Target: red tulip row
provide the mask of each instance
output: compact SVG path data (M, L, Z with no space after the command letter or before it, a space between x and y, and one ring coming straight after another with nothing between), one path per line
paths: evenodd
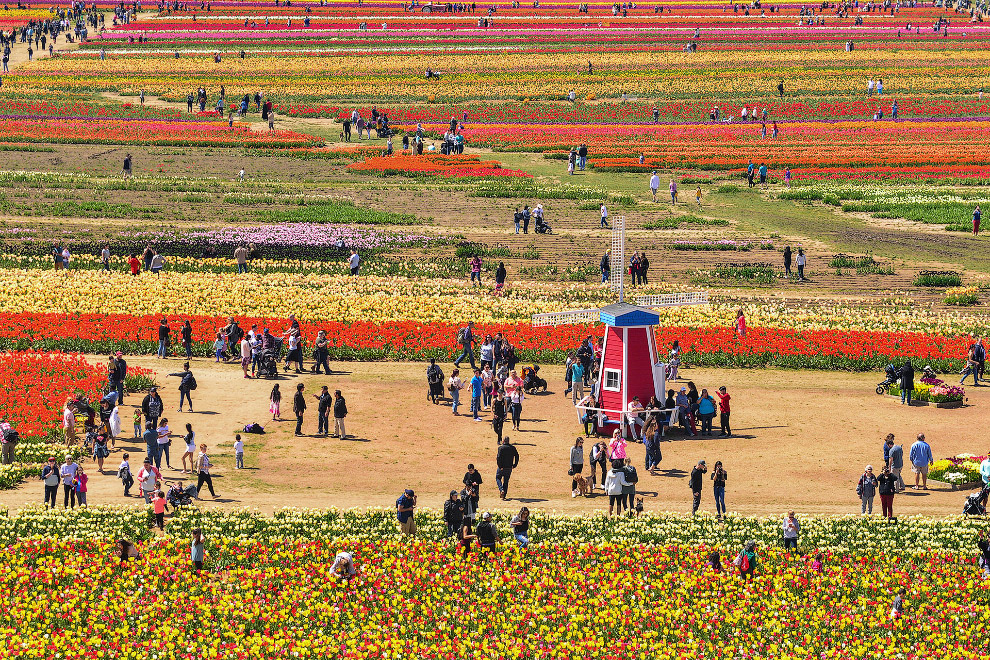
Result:
M958 368L968 349L968 337L950 337L908 332L875 332L836 330L794 330L779 328L751 328L743 340L737 339L729 328L657 327L658 346L669 346L677 339L684 351L684 359L695 364L723 367L778 366L796 368L871 370L910 358L932 364L938 372ZM121 350L126 353L147 354L156 352L160 316L74 315L0 312L0 348L106 353ZM404 321L392 323L302 322L302 334L311 340L319 330L325 330L331 342L332 360L400 360L449 359L456 355L456 324ZM589 335L601 337L604 326L574 325L544 328L523 324L477 326L476 333L479 337L500 332L514 345L520 360L559 363ZM179 324L189 318L193 329L191 349L195 355L211 355L216 332L227 323L225 317L169 317L174 337L178 337ZM259 332L267 327L278 336L289 326L287 320L237 317L241 327L248 331L254 324ZM170 349L175 355L184 353L176 341Z

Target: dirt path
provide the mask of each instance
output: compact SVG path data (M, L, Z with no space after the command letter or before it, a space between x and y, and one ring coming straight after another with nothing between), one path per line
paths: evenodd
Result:
M524 404L522 433L508 433L521 455L520 467L513 473L509 502L501 503L494 497L495 443L491 424L472 422L466 404L460 417L453 416L449 406L434 406L425 399L425 365L416 363L340 363L334 376L286 375L278 380L283 392L283 418L291 418L291 399L297 382L305 383L308 408L301 437L293 437L294 421L271 422L267 407L272 380L244 380L238 367L197 358L192 365L200 387L194 394L196 412L176 413L177 379L165 375L179 368L181 361L134 358L129 362L156 370L174 437L171 464L181 466L181 435L187 422L192 424L199 442L206 442L216 465L217 503L206 494L202 506L253 507L268 512L280 507L344 507L391 506L403 488L415 488L422 506L438 508L450 489L459 488L467 463L475 462L483 476L482 507L508 509L522 505L571 513L603 511L607 498L571 499L568 452L581 428L562 392L560 367L544 366L551 393L529 397ZM643 471L643 446L631 444L629 452L640 472L639 487L648 510L688 511L687 473L699 459L722 460L729 474L728 507L740 513L776 515L791 507L805 514L858 513L854 484L868 462L879 468L883 435L892 431L907 450L918 432L926 432L937 458L963 452L985 454L985 443L973 441L990 405L990 388L969 389L971 406L958 410L906 407L872 393L878 375L774 370L757 371L690 369L683 374L709 390L725 383L732 395L734 436L729 439L676 439L662 446L664 470L654 476ZM348 407L347 430L357 437L343 440L316 437L316 399L320 384L344 391ZM953 514L959 512L964 494L932 489L898 496L894 509L900 514ZM125 499L114 473L122 455L116 451L106 462L106 474L99 474L89 460L91 503L136 503L136 498ZM247 470L233 470L233 434L252 421L267 426L265 436L245 436ZM131 410L142 398L129 396L122 416L126 430L117 447L130 452L132 467L140 464L144 445L131 439ZM29 480L18 489L0 492L0 505L15 508L43 497L36 480ZM713 510L710 484L706 483L702 508ZM164 468L166 478L190 477Z

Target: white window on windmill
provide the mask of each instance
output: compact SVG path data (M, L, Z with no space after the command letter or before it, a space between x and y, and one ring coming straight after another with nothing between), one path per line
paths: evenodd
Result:
M605 369L604 371L603 390L618 392L621 388L621 371L614 369Z

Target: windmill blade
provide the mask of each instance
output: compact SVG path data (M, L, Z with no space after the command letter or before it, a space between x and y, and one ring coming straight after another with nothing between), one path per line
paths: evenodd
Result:
M619 301L623 302L623 286L625 270L626 266L625 261L625 241L624 216L618 216L612 218L613 223L612 228L611 247L610 270L610 279L609 284L611 289L619 294Z
M690 292L641 296L636 299L636 305L651 308L680 306L687 305L708 304L708 292L700 291L698 292Z
M584 323L588 324L600 322L600 313L598 309L585 309L583 310L577 310L547 313L533 315L531 323L533 327L544 327Z

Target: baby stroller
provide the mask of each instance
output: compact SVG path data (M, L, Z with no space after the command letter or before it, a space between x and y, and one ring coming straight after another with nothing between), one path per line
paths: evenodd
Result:
M876 394L881 395L886 393L890 385L894 384L897 380L897 374L896 370L892 364L888 364L885 369L886 379L876 386Z
M535 227L535 233L542 234L553 235L553 229L546 221L543 217L537 217Z
M170 486L166 496L167 504L173 507L191 506L198 493L195 486L191 485L184 487L181 481L177 482L170 482Z
M972 494L967 497L964 503L963 514L969 516L975 516L986 515L987 500L990 495L990 484L985 484L981 490L977 493Z
M523 375L524 383L523 388L526 393L533 393L538 389L545 392L547 388L547 381L538 376L539 366L535 364L531 367L523 367Z
M282 338L275 338L271 347L261 351L259 355L257 375L259 377L264 376L270 378L277 377L279 372L279 365L283 344Z

